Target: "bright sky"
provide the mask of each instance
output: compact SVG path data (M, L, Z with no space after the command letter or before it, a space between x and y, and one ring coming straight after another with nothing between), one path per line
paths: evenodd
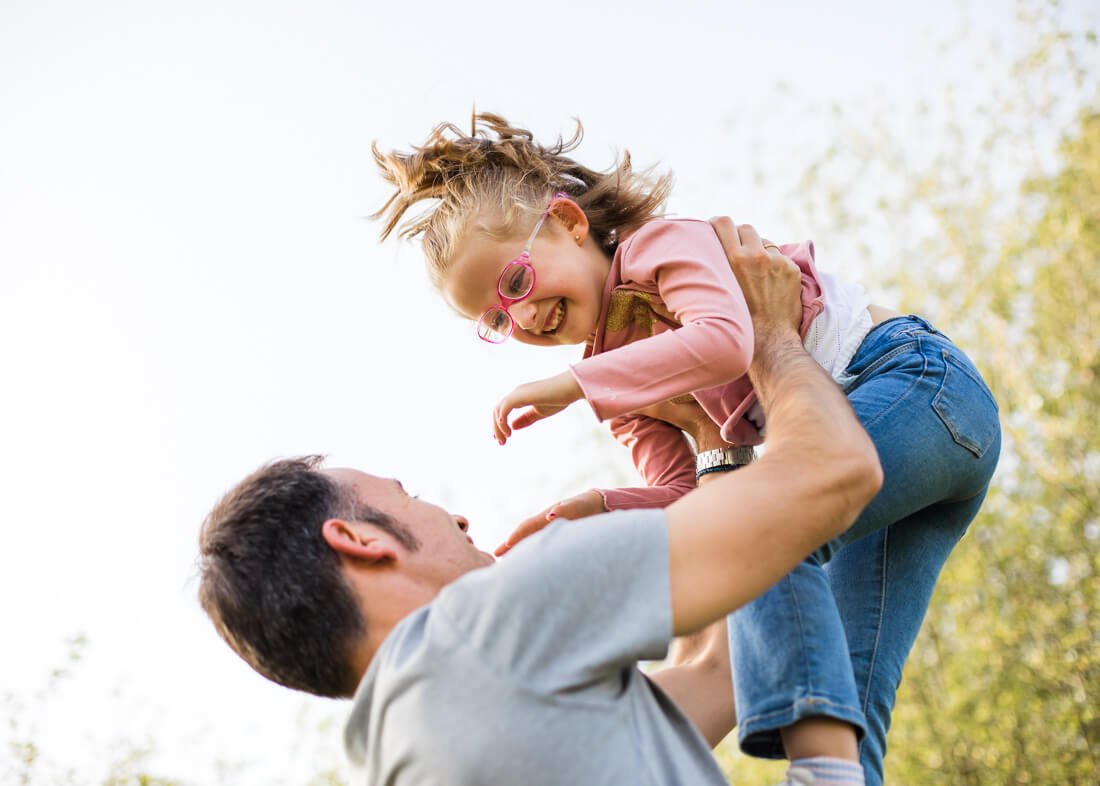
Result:
M369 142L405 147L446 119L466 126L472 106L503 113L545 138L570 131L573 116L587 125L582 161L605 168L617 149L629 148L640 165L660 162L677 172L673 210L682 215L730 214L779 239L799 239L815 229L785 225L782 199L820 146L821 108L878 94L928 91L966 72L962 54L935 52L935 34L967 17L988 28L1007 28L1013 14L934 1L902 4L862 2L492 3L212 2L4 0L0 12L0 502L5 534L0 570L6 637L0 688L32 707L19 716L52 759L97 780L123 740L156 745L150 769L197 783L295 783L328 766L343 768L336 721L316 754L307 730L345 707L306 700L254 676L214 635L195 603L194 562L197 526L221 492L260 463L276 456L323 451L334 463L398 477L410 488L470 517L478 543L491 548L518 520L560 497L594 486L633 481L629 463L582 404L500 448L490 439L490 407L514 383L559 372L578 352L483 346L429 289L416 246L376 243L377 226L363 219L387 197L370 159ZM35 697L77 633L88 637L84 663L47 698ZM825 266L860 273L836 259Z

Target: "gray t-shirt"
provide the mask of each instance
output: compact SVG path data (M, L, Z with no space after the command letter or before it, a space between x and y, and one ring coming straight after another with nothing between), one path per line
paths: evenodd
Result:
M443 590L434 601L403 620L382 643L359 687L344 735L350 759L366 771L366 783L375 786L441 785L536 786L619 784L633 786L726 784L703 738L672 702L637 669L636 661L663 658L672 635L666 522L662 510L613 512L584 522L559 522L521 544L500 564L470 573Z

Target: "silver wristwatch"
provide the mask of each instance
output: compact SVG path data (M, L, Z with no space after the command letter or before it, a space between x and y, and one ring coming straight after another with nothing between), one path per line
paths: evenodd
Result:
M754 449L750 446L738 446L709 450L698 453L696 457L696 471L697 477L712 470L723 469L733 469L752 462L755 457Z

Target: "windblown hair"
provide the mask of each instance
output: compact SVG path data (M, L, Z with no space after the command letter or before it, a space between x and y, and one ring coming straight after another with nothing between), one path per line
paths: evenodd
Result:
M546 146L536 143L530 131L511 125L505 118L491 113L473 114L470 135L448 122L436 127L423 145L408 152L382 153L375 142L371 149L385 179L397 190L372 218L384 220L383 241L401 224L401 238L421 238L431 280L437 288L441 287L460 241L467 232L477 229L498 240L528 230L556 192L566 192L585 212L595 240L610 251L618 234L660 215L672 187L671 175L652 176L652 169L634 173L628 152L606 173L587 168L565 155L578 147L584 134L579 120L572 138ZM426 211L401 223L409 209L423 200L439 200Z
M367 632L359 605L341 571L340 558L322 537L322 525L328 518L367 521L390 532L410 550L420 545L409 531L387 515L356 501L352 492L318 471L320 455L276 461L257 470L225 495L202 524L199 547L200 603L228 645L262 676L285 686L326 697L351 696L361 676L352 666L353 645Z

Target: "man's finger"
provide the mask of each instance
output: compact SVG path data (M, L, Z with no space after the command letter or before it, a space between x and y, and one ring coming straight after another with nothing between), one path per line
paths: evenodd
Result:
M742 224L737 226L737 232L740 242L743 247L748 247L754 250L763 248L760 238L754 227L749 224Z
M741 245L737 232L737 228L732 219L727 216L710 218L710 222L724 249L728 257L732 255Z

